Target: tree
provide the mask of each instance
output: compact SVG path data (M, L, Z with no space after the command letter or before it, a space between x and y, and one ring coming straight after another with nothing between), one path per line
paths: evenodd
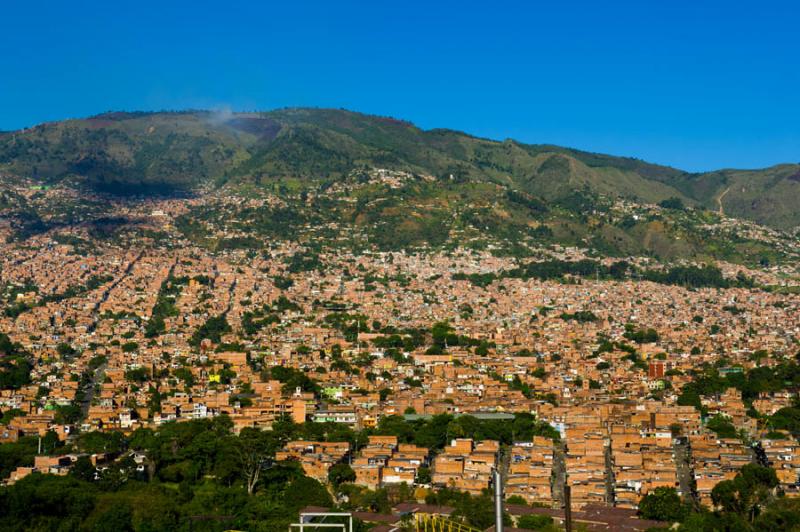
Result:
M734 479L720 482L712 490L712 502L726 512L735 513L747 518L751 522L757 517L761 509L773 497L773 491L779 484L776 473L772 468L760 466L755 464L746 464L739 472Z
M180 367L173 371L173 375L177 378L183 381L187 387L193 386L195 382L194 376L189 368L185 367Z
M432 479L430 469L425 466L420 466L417 471L415 482L418 484L430 484Z
M462 516L466 519L468 523L483 530L492 525L494 521L494 503L491 497L484 495L472 497L468 504L457 507L455 514Z
M737 432L735 426L730 421L730 420L720 415L716 415L706 423L706 427L717 434L721 438L737 438Z
M53 430L48 430L45 434L41 439L41 444L42 452L46 454L53 453L55 449L63 445L59 438L57 433Z
M128 342L127 342L122 345L122 351L126 353L131 353L137 351L139 347L139 343L132 341Z
M630 324L626 324L626 331L623 336L628 339L640 344L657 342L659 339L659 335L655 329L651 328L641 328L637 330Z
M74 356L77 352L70 344L62 342L57 345L57 351L61 358L69 358Z
M680 198L676 197L671 197L661 201L658 205L663 208L667 209L680 210L684 210L685 206L683 202Z
M681 521L688 515L689 509L681 500L675 489L671 487L658 487L643 497L639 504L639 514L642 518L670 522Z
M96 468L92 464L90 459L86 456L80 456L71 469L70 474L80 480L90 482L95 479Z
M517 526L524 529L537 530L548 527L554 523L552 517L545 515L533 515L524 515L519 517L517 521Z
M75 424L82 418L82 411L79 405L75 404L66 405L57 407L54 422L61 424Z
M202 340L208 339L216 344L220 343L222 336L228 333L232 330L224 314L222 315L209 318L201 327L197 329L190 339L189 343L194 347L199 347Z
M600 319L591 311L582 310L574 313L567 313L565 312L560 315L560 319L567 321L576 321L582 323L596 322Z
M145 382L149 377L148 373L146 369L141 367L127 370L124 374L125 378L130 382L134 382L141 383Z
M291 367L275 366L269 369L269 376L281 382L283 393L288 394L293 393L298 388L305 392L319 393L320 389L319 384L301 371Z
M770 422L773 428L787 430L795 434L800 434L800 408L794 407L784 407L773 414L770 419Z
M25 417L25 412L18 408L12 408L2 413L0 417L0 424L4 425L8 425L15 417Z
M682 389L681 393L678 397L677 404L681 406L693 406L700 411L702 407L701 397L696 388L687 384Z
M93 529L96 532L133 532L133 513L129 504L116 504L101 514L97 520Z
M78 438L78 446L81 451L92 453L114 453L122 451L125 445L124 436L121 432L108 432L92 431L81 433Z
M89 515L95 505L96 491L94 487L73 477L36 474L32 474L15 483L12 488L4 488L0 500L0 528L6 530L78 530L81 521Z
M797 530L800 526L800 503L797 499L791 498L780 498L764 512L759 515L754 524L756 530L767 532L779 532L787 530Z
M262 472L266 465L269 456L274 455L277 444L272 439L270 435L257 429L250 428L246 428L241 431L234 447L248 495L252 495L258 482Z
M11 442L0 444L0 478L7 478L11 473L15 469L19 466L32 466L38 449L38 438L30 436L21 438L16 442ZM2 511L0 509L0 516Z
M349 464L339 463L331 467L328 474L328 479L331 484L336 487L345 482L353 482L357 479L355 473Z
M10 356L0 357L0 389L17 389L30 383L31 379L30 375L33 368L31 361L25 356L18 353L15 343L10 347L6 346L2 348L7 353L11 353ZM4 354L4 351L0 351L0 354Z
M287 497L291 498L293 502L293 506L298 509L307 506L313 506L330 507L334 505L328 492L322 484L311 478L301 475L296 478L287 485L286 491Z
M699 513L691 513L680 526L679 532L750 532L754 529L738 514L703 511Z
M19 348L18 345L11 341L10 337L4 333L0 333L0 354L6 355L8 356L16 354Z

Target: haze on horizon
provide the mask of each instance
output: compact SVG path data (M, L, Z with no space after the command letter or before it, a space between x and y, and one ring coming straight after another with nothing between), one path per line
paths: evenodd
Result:
M735 6L715 0L700 6L683 0L660 6L624 1L600 7L590 2L570 2L566 7L537 3L496 2L489 8L466 9L456 2L439 2L434 8L418 1L396 7L357 2L254 6L233 0L222 10L177 1L166 7L148 1L120 7L94 1L65 5L56 2L7 6L0 27L0 42L9 53L0 58L0 130L17 129L45 121L85 116L109 110L148 110L198 108L248 110L295 106L343 108L406 119L424 128L445 127L484 137L553 144L634 157L691 171L731 168L756 168L800 160L800 111L796 91L800 77L800 43L795 34L800 7L790 1L742 2Z

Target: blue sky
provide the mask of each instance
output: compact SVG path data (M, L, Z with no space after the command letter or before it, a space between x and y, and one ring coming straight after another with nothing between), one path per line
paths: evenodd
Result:
M289 106L339 107L408 119L425 128L448 127L487 137L564 145L601 152L637 157L690 170L763 167L781 162L800 162L800 9L797 2L682 1L506 2L435 1L305 2L146 2L40 2L30 0L4 3L0 23L0 129L15 129L45 121L90 115L108 110L148 110L194 108L268 109Z

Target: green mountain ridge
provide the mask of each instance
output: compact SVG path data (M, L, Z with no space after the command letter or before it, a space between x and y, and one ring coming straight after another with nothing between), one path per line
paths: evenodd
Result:
M340 110L299 108L256 113L218 113L209 111L106 113L83 119L46 123L25 130L0 133L0 170L50 183L71 179L99 190L121 193L190 189L205 182L256 182L283 177L302 178L315 185L335 180L361 166L386 168L436 176L451 175L460 180L485 180L510 186L550 201L581 190L653 203L675 196L690 204L718 210L720 196L725 214L788 230L800 224L800 165L782 165L762 170L727 170L696 174L635 159L592 153L563 147L484 139L448 129L423 130L406 121Z

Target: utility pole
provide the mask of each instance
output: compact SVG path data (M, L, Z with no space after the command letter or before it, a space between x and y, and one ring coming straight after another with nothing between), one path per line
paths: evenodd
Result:
M572 532L572 522L571 499L571 487L567 484L564 488L565 514L565 528L566 532Z
M495 532L503 532L503 495L502 476L499 468L495 468L494 471L495 511Z
M357 317L356 322L357 320L357 325L356 346L356 353L357 357L360 356L360 343L359 339L360 333L360 318Z

